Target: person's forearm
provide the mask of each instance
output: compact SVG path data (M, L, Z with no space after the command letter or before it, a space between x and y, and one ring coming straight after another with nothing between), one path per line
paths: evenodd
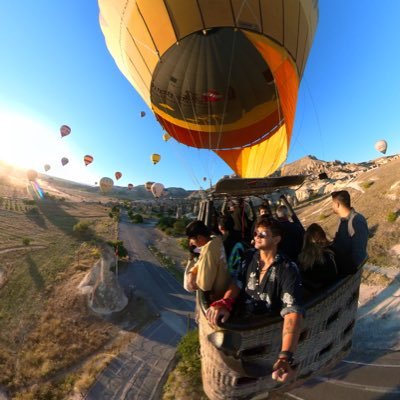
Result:
M228 288L223 297L224 299L229 298L235 299L239 296L240 290L238 286L233 282L231 282Z
M288 351L294 353L296 350L300 334L301 325L302 319L302 315L297 313L291 313L285 315L284 320L282 334L282 344L281 351Z

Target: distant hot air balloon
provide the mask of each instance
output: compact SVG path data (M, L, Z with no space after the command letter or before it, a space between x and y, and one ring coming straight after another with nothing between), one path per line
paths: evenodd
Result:
M30 169L29 171L28 169L26 173L29 181L35 181L38 176L38 173L34 170Z
M44 167L45 172L48 172L46 171L50 170L51 166L49 164L45 164Z
M164 133L163 136L163 140L166 141L170 140L171 138L171 137L168 133Z
M151 191L154 196L154 197L158 198L161 197L164 191L164 185L160 183L153 183L153 185L151 187Z
M115 172L115 176L116 180L118 180L122 177L122 173L120 172Z
M299 86L311 47L318 20L318 0L293 0L289 1L267 0L230 1L158 0L99 0L100 22L107 46L121 71L154 113L158 121L166 132L179 142L189 146L213 150L241 177L264 177L271 174L286 160L292 135Z
M207 177L203 177L203 181L207 181Z
M140 115L142 118L147 114L143 111L141 111L140 114Z
M62 125L60 128L61 137L63 137L69 135L71 132L71 128L67 125Z
M63 157L61 160L62 165L65 166L67 163L68 165L69 160L67 159L69 158Z
M132 190L134 186L133 184L129 183L128 186L128 190Z
M154 182L151 182L149 181L145 183L145 189L150 192L151 192L151 188Z
M93 184L97 185L99 183L97 181Z
M384 154L386 153L387 149L387 142L384 140L380 140L375 143L375 149L380 152Z
M150 158L154 165L156 164L160 161L161 157L159 154L155 154L155 153L151 155Z
M92 163L94 159L93 158L91 155L86 155L84 156L84 160L85 166L86 166Z
M102 193L106 193L110 192L112 188L114 183L112 179L107 177L104 177L100 179L100 189Z

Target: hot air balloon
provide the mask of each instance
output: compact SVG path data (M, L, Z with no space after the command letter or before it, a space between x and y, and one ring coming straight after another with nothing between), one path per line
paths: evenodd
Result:
M107 177L104 177L100 179L100 189L102 193L106 193L110 192L112 188L114 183L112 179Z
M97 181L93 184L97 185L99 183Z
M29 171L28 169L26 173L29 181L35 181L38 176L38 173L34 170L30 169Z
M153 183L151 187L151 191L154 197L158 198L161 197L164 191L164 185L160 183Z
M380 152L384 154L386 153L387 149L387 142L384 140L380 140L375 143L375 149Z
M150 108L165 131L179 142L194 147L213 150L241 177L262 177L273 173L286 158L289 149L300 82L312 44L318 18L318 0L292 0L289 7L285 1L270 0L248 1L201 1L137 0L99 0L100 22L107 46L121 71L138 92Z
M61 160L62 165L65 166L67 163L68 165L69 160L67 159L69 158L63 157Z
M154 182L151 182L149 181L145 183L145 189L150 192L151 190L151 188Z
M118 180L122 177L122 173L120 172L115 172L115 176L116 180Z
M170 140L171 138L171 137L168 133L164 133L163 136L163 140L166 141Z
M48 172L46 171L50 170L51 166L49 164L45 164L44 167L45 172Z
M61 137L63 137L69 135L71 132L71 128L67 125L62 125L60 128Z
M132 190L134 186L133 184L129 183L128 186L128 190Z
M91 155L86 155L84 156L84 160L85 166L86 166L92 163L94 159L93 158Z
M207 177L203 177L203 181L207 181Z
M140 114L140 115L142 118L147 114L143 111L141 111Z
M159 154L152 154L150 157L150 158L153 163L153 165L157 164L160 161L161 157Z

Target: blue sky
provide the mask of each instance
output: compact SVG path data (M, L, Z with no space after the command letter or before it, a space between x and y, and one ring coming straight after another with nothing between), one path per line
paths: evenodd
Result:
M43 172L43 165L48 162L51 166L50 175L92 184L103 176L114 178L115 171L121 171L123 176L116 184L142 184L146 181L158 181L168 187L173 186L195 189L202 185L204 175L214 182L224 175L233 172L214 153L181 145L172 140L166 143L161 140L163 132L148 108L118 69L107 49L99 26L97 0L22 0L16 1L0 2L2 21L0 25L0 159ZM309 154L325 160L337 160L357 162L371 160L381 155L373 148L376 140L385 139L389 142L388 154L400 153L400 118L399 29L400 2L396 0L319 0L319 24L300 88L294 132L288 162ZM72 133L61 140L59 128L64 123L72 127ZM153 167L149 157L152 152L161 154L162 161ZM95 162L86 168L83 163L84 154L92 154ZM65 155L71 162L62 168L60 160ZM141 110L146 112L146 117L140 118Z

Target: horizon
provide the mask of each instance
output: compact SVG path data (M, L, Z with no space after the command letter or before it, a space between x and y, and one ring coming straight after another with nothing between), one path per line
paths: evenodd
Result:
M211 151L192 148L180 144L173 139L165 143L162 139L163 130L150 110L117 67L106 47L99 23L99 11L97 1L62 0L52 3L4 3L0 5L0 13L8 16L0 27L0 48L4 57L0 69L0 134L3 140L0 150L0 159L25 168L42 172L44 163L52 165L48 175L90 185L104 176L113 178L116 171L122 171L121 185L140 185L147 181L161 182L167 187L181 187L191 191L208 187L225 175L230 175L234 172ZM400 11L400 3L392 1L378 6L358 0L353 2L320 0L318 27L300 86L291 144L285 164L311 154L322 160L338 159L356 163L377 158L379 154L374 147L376 140L387 139L389 155L399 154L400 150L400 118L396 108L400 101L400 81L396 68L398 56L390 44L399 34L396 18ZM64 123L72 128L71 134L61 139L59 129ZM94 157L94 162L85 168L82 159L87 153ZM161 161L153 166L150 159L151 153L161 154ZM61 157L68 157L69 163L63 167L60 162Z

